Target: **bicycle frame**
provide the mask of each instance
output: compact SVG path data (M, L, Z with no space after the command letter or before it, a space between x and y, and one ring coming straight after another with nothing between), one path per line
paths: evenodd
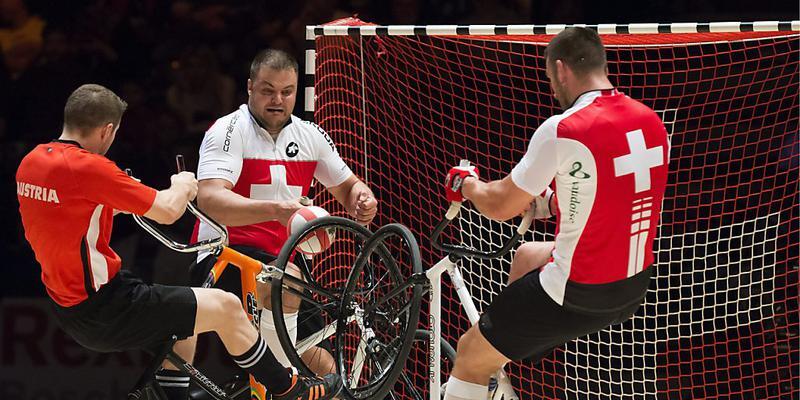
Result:
M233 251L224 246L228 236L225 228L199 210L190 202L187 207L191 213L211 226L220 236L216 238L202 241L192 244L185 244L174 241L159 230L156 226L146 219L137 215L133 215L135 222L163 244L176 251L190 253L202 250L211 250L216 254L220 253L242 265L247 265L247 269L243 269L243 280L252 267L252 263L248 263L243 259L236 256ZM165 398L163 392L158 385L152 385L152 376L163 360L167 360L181 370L189 375L191 379L205 390L209 395L218 400L231 400L230 396L216 384L175 353L172 348L177 339L173 337L155 357L153 365L144 373L132 392L136 393L142 390L153 390L156 397ZM225 265L215 268L211 285L221 273ZM178 155L177 160L179 171L183 170L183 158ZM255 284L251 281L250 294L255 296ZM125 171L131 176L131 170ZM252 320L252 314L248 314Z
M259 316L257 304L256 275L262 272L266 267L263 263L238 252L226 246L228 235L226 228L215 221L197 208L193 203L189 202L187 206L188 211L210 226L219 235L217 238L204 240L193 244L185 244L174 241L158 229L153 223L141 216L133 215L135 222L164 245L173 250L185 253L192 253L204 250L210 250L217 260L202 287L207 288L213 286L230 263L240 269L242 289L242 305L249 319L257 330L259 326ZM230 398L224 391L192 366L172 351L171 346L160 357L168 360L175 366L188 373L192 379L206 390L212 397L223 400ZM250 375L251 398L266 399L266 389ZM185 167L182 155L177 155L176 160L178 172L184 171ZM132 171L125 170L130 176ZM281 270L273 273L282 273Z
M228 265L233 265L240 269L242 293L242 304L248 318L258 331L260 315L258 308L256 281L264 282L267 278L280 277L289 282L313 291L319 291L319 289L310 287L300 280L271 265L266 265L227 246L228 236L226 228L198 209L193 203L189 202L187 206L188 211L210 226L219 236L213 239L209 239L190 244L185 244L172 240L151 222L145 218L137 215L132 215L136 223L165 246L179 252L188 253L209 250L217 259L202 287L206 288L213 287ZM231 398L220 388L196 369L171 350L174 339L156 359L167 359L174 365L188 374L191 378L214 398L220 400L227 400ZM337 329L335 322L297 343L298 352L301 353L333 335ZM266 400L266 389L250 375L251 399ZM286 289L307 301L315 301L295 288L290 287ZM178 173L185 170L183 157L179 154L176 158ZM141 379L136 388L144 388L147 383ZM152 371L147 371L142 379L155 372L156 365ZM132 175L131 169L126 169L127 175Z
M445 227L457 217L462 206L462 202L452 202L445 216L435 228L431 236L431 242L435 248L445 251L449 254L425 272L426 276L430 283L429 320L431 338L429 342L429 400L441 400L441 394L441 349L441 293L442 275L447 272L456 291L460 302L472 326L478 322L480 316L458 266L458 261L464 257L487 259L500 257L506 254L520 239L529 228L533 218L533 209L528 210L510 240L501 248L491 252L483 252L465 247L439 243L438 240ZM505 399L514 398L519 398L510 383L502 367L497 373L497 378L499 385L497 391L503 393Z

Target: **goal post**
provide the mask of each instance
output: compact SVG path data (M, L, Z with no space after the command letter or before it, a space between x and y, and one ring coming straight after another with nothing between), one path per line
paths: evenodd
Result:
M798 328L800 133L799 70L800 21L581 25L598 30L607 48L610 79L620 91L655 109L662 117L671 138L670 172L655 249L655 274L643 306L629 321L572 341L539 363L515 362L508 367L514 385L523 398L629 398L677 399L722 397L770 399L796 398L800 392ZM330 134L353 171L368 182L379 200L378 226L394 221L408 226L419 239L425 266L442 257L426 240L447 206L440 186L448 167L466 158L479 167L485 179L501 179L520 160L535 129L548 117L560 112L544 72L543 47L566 25L378 26L350 18L307 28L305 112ZM511 257L491 261L463 260L466 281L480 310L505 286ZM453 239L481 249L499 245L512 234L512 224L493 222L466 210ZM453 345L469 325L453 292L445 289L442 301L442 336ZM536 221L526 240L553 240L554 221ZM424 351L413 351L409 369L424 384L428 371ZM338 210L329 194L319 194L317 202L330 210Z

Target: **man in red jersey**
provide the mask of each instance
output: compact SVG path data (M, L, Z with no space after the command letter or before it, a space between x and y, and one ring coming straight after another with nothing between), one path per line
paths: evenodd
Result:
M99 85L82 85L69 96L64 109L64 129L58 140L37 146L22 161L16 174L17 192L25 234L42 269L42 280L46 287L57 319L64 330L80 344L90 349L107 352L141 348L152 349L175 335L182 339L204 332L215 331L235 360L274 394L273 399L310 399L331 398L340 387L339 377L332 375L322 378L297 376L279 364L248 319L237 297L220 290L145 284L128 271L121 269L121 259L109 246L114 214L118 211L142 215L163 224L171 224L181 216L197 192L197 182L192 173L184 172L171 176L171 188L157 191L132 179L104 156L113 142L127 104L113 92ZM187 399L189 377L166 362L156 378L171 398ZM184 353L180 341L174 348L178 354Z
M200 149L198 172L199 185L198 206L228 228L231 247L266 264L274 261L287 239L286 224L291 215L302 206L298 200L307 194L315 179L361 224L368 225L377 213L377 200L368 186L355 175L341 158L332 139L320 126L292 115L297 94L298 64L292 56L280 50L269 49L259 52L253 59L247 84L248 102L229 114L218 119L207 131ZM284 295L284 320L291 340L295 341L321 329L324 325L315 310L296 296ZM285 367L290 364L278 341L269 299L271 284L258 284L258 304L266 308L260 315L260 332ZM308 366L319 375L334 371L336 365L324 341L321 348L313 347L301 355ZM199 253L197 264L191 268L192 284L199 286L204 282L216 259L208 253ZM239 270L228 268L220 277L215 286L237 294L241 294ZM217 235L205 224L199 221L197 230L199 240L209 239ZM301 276L296 268L289 264L287 270L294 276Z
M512 263L509 286L495 298L478 323L459 339L457 359L447 386L445 400L487 399L487 384L491 375L509 361L527 358L537 361L565 342L630 318L640 305L648 288L654 259L652 249L667 179L669 143L663 123L651 109L617 91L608 80L605 51L597 32L586 28L570 28L555 36L545 50L546 71L554 93L564 112L547 119L535 132L525 155L506 178L497 181L481 182L474 167L454 167L448 175L446 189L448 200L455 201L469 200L484 215L497 220L507 220L519 214L528 206L536 207L536 217L557 216L556 242L523 244L517 252ZM555 196L547 187L555 180Z

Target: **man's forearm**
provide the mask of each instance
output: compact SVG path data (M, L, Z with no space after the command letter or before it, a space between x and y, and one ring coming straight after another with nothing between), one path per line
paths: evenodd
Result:
M462 193L465 199L470 201L477 210L486 217L497 220L503 220L508 218L504 218L497 211L501 209L499 203L503 201L503 197L499 190L500 181L483 182L475 178L467 178L462 187Z
M242 226L280 219L281 216L294 210L292 202L280 201L258 200L246 198L229 190L198 196L198 205L205 212L220 223L229 226Z

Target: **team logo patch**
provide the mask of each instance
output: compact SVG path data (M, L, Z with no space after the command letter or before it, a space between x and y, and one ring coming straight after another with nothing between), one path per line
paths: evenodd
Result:
M290 142L286 148L286 153L288 157L295 157L299 152L299 145L295 142Z
M581 163L577 161L572 164L572 169L569 173L569 175L579 179L587 179L591 177L591 175L590 175L584 171L582 171L582 163Z

